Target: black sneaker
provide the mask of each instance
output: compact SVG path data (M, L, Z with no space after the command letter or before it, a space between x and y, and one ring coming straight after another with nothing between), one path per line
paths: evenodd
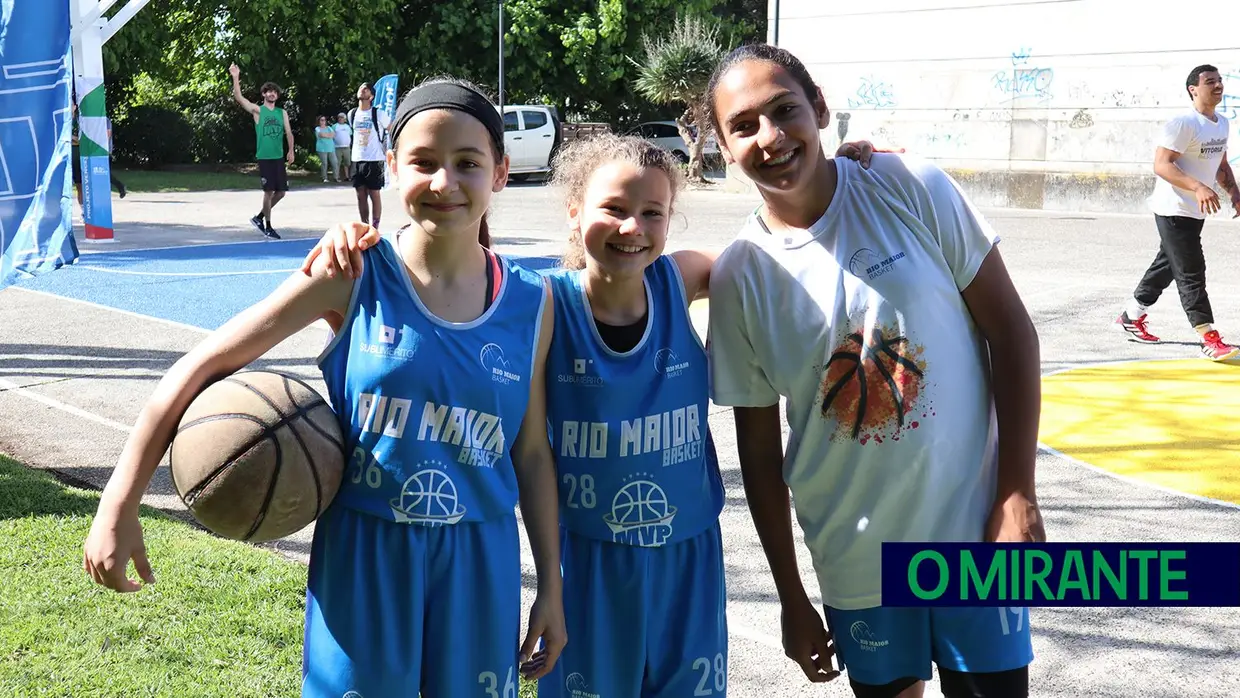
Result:
M278 240L282 238L268 225L263 231L263 235L268 238Z
M265 230L263 218L261 213L249 219L250 223L261 233L265 235Z

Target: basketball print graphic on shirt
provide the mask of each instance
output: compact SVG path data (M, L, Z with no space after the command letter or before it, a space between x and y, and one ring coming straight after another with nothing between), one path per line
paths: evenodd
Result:
M850 333L831 351L821 386L821 413L824 418L834 418L838 424L835 438L857 441L863 445L870 442L880 443L887 438L898 440L902 430L919 428L919 422L912 418L924 394L926 363L922 356L924 349L895 330L880 326L871 329L868 338L861 329Z
M456 484L442 468L442 463L420 463L421 468L406 480L399 495L390 502L394 519L397 523L413 523L430 526L436 526L456 524L465 516L466 510L459 502Z
M613 542L644 547L655 547L663 545L672 534L672 522L678 509L670 504L663 489L651 479L648 473L636 473L625 479L626 483L615 493L610 512L604 516L604 521L613 534Z

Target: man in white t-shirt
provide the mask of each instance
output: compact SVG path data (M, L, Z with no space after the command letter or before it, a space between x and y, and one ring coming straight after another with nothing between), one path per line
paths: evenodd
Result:
M1240 353L1240 348L1225 343L1213 325L1213 312L1206 289L1206 268L1201 239L1201 234L1206 217L1220 210L1219 198L1212 186L1217 181L1228 194L1236 216L1240 216L1240 192L1227 159L1229 121L1215 110L1223 98L1223 80L1213 65L1200 65L1191 71L1185 84L1194 109L1174 118L1165 125L1156 149L1154 171L1158 175L1153 193L1148 199L1160 238L1160 246L1155 258L1136 287L1133 296L1115 323L1138 342L1160 342L1148 329L1147 311L1174 280L1187 319L1200 336L1202 355L1215 360L1229 359Z
M348 122L353 132L353 138L351 158L354 168L352 182L356 192L360 221L369 221L374 228L379 228L382 208L381 194L385 181L386 155L386 134L390 125L390 119L385 112L374 105L374 88L368 83L363 83L357 90L358 106L350 111Z
M338 180L342 175L350 180L352 176L352 129L349 125L346 113L342 112L337 115L337 120L334 130L335 150L340 170L336 173Z

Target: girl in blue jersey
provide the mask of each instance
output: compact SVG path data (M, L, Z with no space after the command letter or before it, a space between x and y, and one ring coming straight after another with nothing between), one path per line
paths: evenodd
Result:
M137 591L142 585L126 577L131 558L142 581L155 582L143 545L137 506L188 404L205 386L240 369L315 320L326 319L336 334L318 360L352 458L339 493L316 524L309 568L302 695L327 698L515 696L519 671L534 680L553 669L566 640L558 565L559 536L554 461L546 433L545 365L552 334L553 309L545 280L491 253L485 217L492 195L506 185L508 165L499 113L487 99L466 84L441 78L408 92L396 113L387 160L413 224L366 250L366 272L352 279L318 265L308 274L295 274L268 297L234 318L174 365L144 408L103 496L84 549L84 568L96 582L118 591ZM525 641L520 643L520 562L515 507L519 501L535 559L539 585Z
M726 600L719 522L724 493L708 425L708 377L705 350L689 318L688 303L706 295L712 254L688 251L663 255L674 198L681 185L681 172L669 153L642 139L607 135L569 144L556 158L556 183L565 190L572 236L563 271L550 275L558 325L547 362L548 418L558 468L566 619L572 639L555 669L539 682L539 697L601 695L618 698L677 698L694 695L726 696L727 655ZM310 257L322 252L346 273L356 274L361 258L349 251L373 245L381 238L371 229L359 225L331 230Z

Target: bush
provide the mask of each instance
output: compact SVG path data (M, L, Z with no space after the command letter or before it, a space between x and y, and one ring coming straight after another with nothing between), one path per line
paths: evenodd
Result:
M150 105L138 105L128 109L124 119L113 123L113 160L120 164L155 169L168 165L193 163L195 159L194 155L195 131L181 111L164 106Z

